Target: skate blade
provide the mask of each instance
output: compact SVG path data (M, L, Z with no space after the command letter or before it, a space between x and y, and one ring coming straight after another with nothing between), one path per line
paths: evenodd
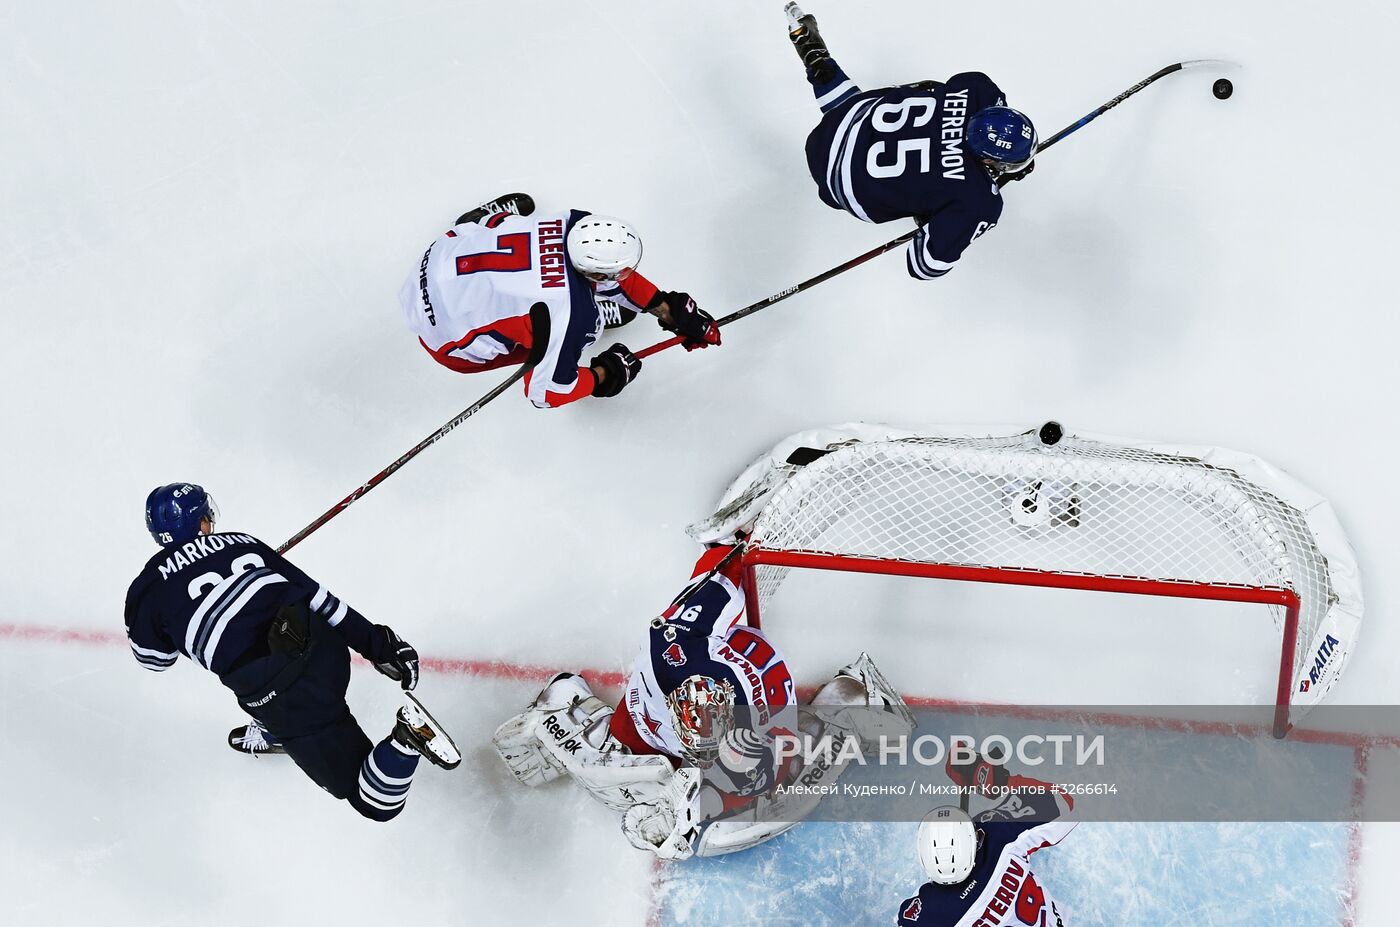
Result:
M405 692L406 698L424 718L427 723L414 728L427 742L427 752L425 756L436 765L447 770L455 769L461 762L462 756L455 743L442 726L413 693Z

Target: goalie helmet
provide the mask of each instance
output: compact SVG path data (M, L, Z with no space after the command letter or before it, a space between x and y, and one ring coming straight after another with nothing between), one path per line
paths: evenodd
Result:
M733 727L735 695L732 685L726 681L718 681L709 676L695 675L687 678L666 697L675 732L682 745L684 756L700 766L712 765L718 756L721 738Z
M999 173L1016 173L1025 169L1035 157L1039 138L1032 123L1025 115L1010 107L992 106L983 109L974 114L969 121L966 136L968 146L972 152Z
M940 885L956 885L966 880L971 874L976 862L978 846L977 833L969 814L954 806L941 806L932 810L920 824L918 843L921 863L930 880Z
M566 239L567 254L573 266L587 278L596 282L625 279L638 265L642 257L642 242L637 233L623 220L610 216L590 215L577 221L570 230Z
M150 492L146 501L146 525L153 539L163 546L191 541L200 534L201 522L207 519L212 526L218 519L218 510L211 495L198 485L187 483L177 483L160 486Z

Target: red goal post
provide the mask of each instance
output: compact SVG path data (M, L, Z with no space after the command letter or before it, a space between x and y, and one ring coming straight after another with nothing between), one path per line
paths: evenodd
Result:
M1219 448L1171 446L1114 438L1064 435L1055 423L1034 430L925 428L915 431L863 424L836 426L793 435L753 464L728 488L715 515L688 530L703 543L749 536L745 557L750 621L758 623L789 570L799 568L1263 604L1274 613L1281 638L1274 731L1281 738L1290 726L1290 712L1309 709L1332 687L1346 662L1361 615L1360 584L1350 547L1326 500L1257 458Z

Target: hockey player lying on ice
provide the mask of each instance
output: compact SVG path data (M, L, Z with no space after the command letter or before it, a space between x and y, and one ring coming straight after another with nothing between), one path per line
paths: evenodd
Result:
M1030 864L1032 854L1059 843L1076 824L1062 819L1073 807L1073 798L1055 785L1026 777L1009 775L1005 767L982 759L960 768L949 763L948 774L961 787L977 786L983 795L997 797L997 804L973 817L951 805L933 809L921 823L918 840L920 860L929 879L915 896L902 901L897 914L897 924L903 927L1065 927L1063 911L1041 885Z
M1031 172L1038 140L1033 125L1023 114L1006 106L1001 89L984 73L958 73L942 83L934 80L862 92L831 57L812 17L792 2L785 6L791 39L803 62L823 116L805 143L809 169L823 202L873 224L913 217L921 226L907 249L908 272L917 279L935 279L950 271L970 244L998 224L1003 206L1000 187Z
M696 564L691 583L661 617L653 619L620 703L614 709L593 694L584 680L570 673L558 674L523 712L502 725L494 735L495 748L520 782L537 787L566 773L601 802L623 814L623 830L631 844L666 859L722 854L749 848L791 828L819 799L808 795L777 794L777 787L816 774L829 783L841 774L842 757L827 755L802 768L774 761L773 737L798 726L793 682L785 660L762 632L745 624L741 563L728 544L709 548ZM866 653L818 690L812 704L835 708L822 720L802 721L802 731L815 736L856 737L862 744L881 734L908 734L913 718ZM880 706L885 712L840 712L842 706Z
M525 394L539 408L557 407L588 396L614 397L640 373L641 360L620 343L600 352L585 367L581 359L605 328L620 328L642 311L654 315L662 327L682 337L687 351L721 343L716 321L685 292L663 292L635 271L643 255L640 237L622 220L575 210L533 218L534 201L525 194L507 194L459 217L455 225L432 243L399 292L406 323L437 362L463 374L526 363Z

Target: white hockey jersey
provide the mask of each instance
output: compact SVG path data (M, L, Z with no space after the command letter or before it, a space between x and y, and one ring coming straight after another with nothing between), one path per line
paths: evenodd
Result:
M401 289L400 300L406 323L437 362L463 373L523 364L537 342L530 307L542 302L548 311L549 331L542 358L525 379L525 393L537 408L555 407L590 395L596 380L583 355L602 333L603 321L592 284L571 267L565 249L566 236L574 223L589 213L575 211L526 217L505 213L456 226L434 241ZM657 289L635 273L624 285L609 284L608 297L633 310L632 295L650 301Z
M796 704L793 682L785 659L758 629L742 624L745 614L740 565L737 559L690 594L693 584L677 598L685 600L682 606L673 605L651 626L612 723L611 734L637 753L662 753L678 761L684 756L665 697L692 675L706 675L734 686L736 706L746 706L752 713L749 726L761 734L772 729L782 708ZM692 577L701 577L733 549L722 545L708 550L697 563ZM767 770L745 783L745 792L768 787L773 770Z

